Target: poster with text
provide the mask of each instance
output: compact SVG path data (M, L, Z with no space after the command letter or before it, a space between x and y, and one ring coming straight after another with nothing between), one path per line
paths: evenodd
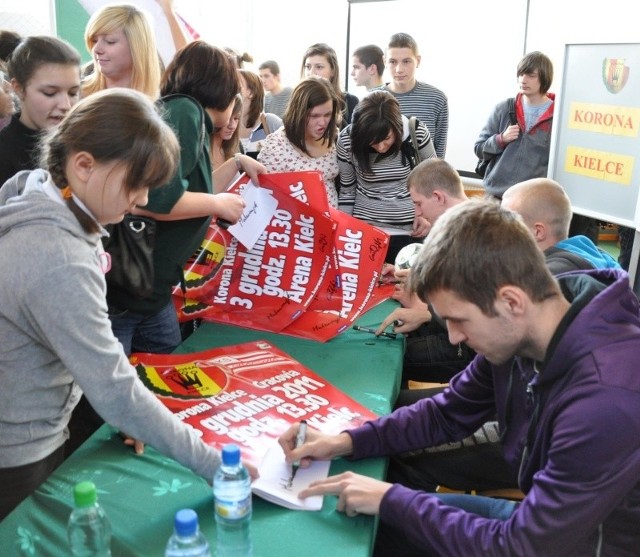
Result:
M358 426L378 416L309 369L266 341L257 341L183 355L133 354L130 359L143 383L156 395L158 399L182 421L196 431L206 443L220 449L225 443L239 444L244 458L258 465L270 445L293 423L306 419L309 426L327 433L335 433Z

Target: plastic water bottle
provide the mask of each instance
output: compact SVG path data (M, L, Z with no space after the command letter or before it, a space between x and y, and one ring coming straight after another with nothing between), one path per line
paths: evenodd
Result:
M209 544L206 538L199 530L198 517L197 513L191 509L182 509L176 513L174 521L174 532L167 544L165 553L165 557L211 557Z
M110 547L111 543L111 526L104 510L97 502L96 486L92 482L84 481L74 485L74 498L75 508L72 512L68 522L67 531L71 554L76 557L111 557Z
M213 485L217 538L216 557L251 557L253 552L250 530L252 511L251 486L251 480L247 470L242 464L240 458L240 450L237 445L229 444L222 448L222 464L215 473Z

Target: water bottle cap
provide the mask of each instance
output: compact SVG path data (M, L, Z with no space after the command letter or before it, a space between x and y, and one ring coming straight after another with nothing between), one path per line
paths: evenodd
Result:
M222 463L226 466L235 466L239 464L240 460L240 450L238 446L234 444L228 444L223 446L222 453Z
M174 523L175 532L181 536L190 536L195 535L198 530L198 515L193 509L183 509L178 511L175 516Z
M89 481L84 481L76 484L74 488L74 500L75 506L79 508L92 506L97 502L97 492L95 484Z

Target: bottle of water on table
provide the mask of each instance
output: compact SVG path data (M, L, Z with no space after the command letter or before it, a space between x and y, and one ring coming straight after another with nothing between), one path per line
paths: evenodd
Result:
M208 541L199 529L198 515L193 509L182 509L176 513L174 521L174 531L167 544L165 553L165 557L211 557L210 549Z
M250 531L250 527L252 512L251 485L251 479L247 470L242 464L240 458L240 449L234 443L223 446L222 453L222 463L216 472L214 478L213 487L217 538L216 547L216 557L252 557L252 543Z
M74 485L74 499L75 507L71 514L68 522L67 531L71 554L75 557L111 557L110 547L111 543L111 526L104 510L97 501L97 494L96 487L92 482L84 481Z

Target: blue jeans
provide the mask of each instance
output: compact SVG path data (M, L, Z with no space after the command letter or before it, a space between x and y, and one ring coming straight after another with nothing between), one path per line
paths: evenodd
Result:
M172 352L181 342L181 334L177 315L172 302L155 314L147 315L127 311L116 314L111 314L110 317L113 333L123 346L125 353L129 355L134 352L146 352L163 354Z
M449 493L431 493L438 498L446 505L459 508L471 513L492 519L507 520L515 510L518 503L514 501L477 495L473 495Z

